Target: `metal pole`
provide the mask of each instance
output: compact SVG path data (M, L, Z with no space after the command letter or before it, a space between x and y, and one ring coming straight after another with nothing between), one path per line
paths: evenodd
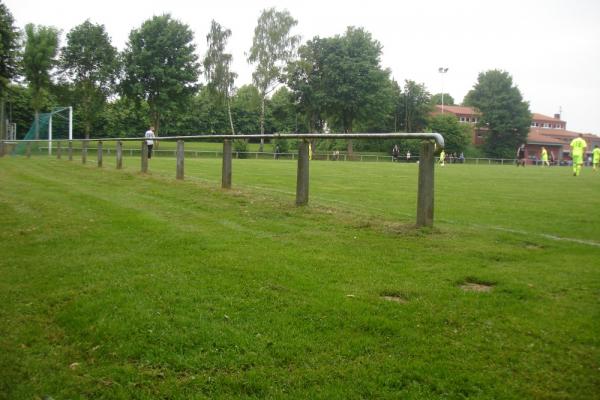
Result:
M52 113L49 118L48 135L48 155L51 155L52 153Z
M73 144L71 140L69 140L68 145L68 160L71 161L72 161L73 151Z
M309 148L308 150L309 142L305 139L299 143L299 144L297 175L296 202L296 206L303 206L308 204L309 194Z
M435 159L434 154L435 144L429 141L424 141L422 144L419 165L418 188L417 211L417 227L429 226L429 227L433 226L434 206L434 169Z
M71 106L69 106L69 140L72 140L73 138L73 128L72 130L73 122L73 107Z

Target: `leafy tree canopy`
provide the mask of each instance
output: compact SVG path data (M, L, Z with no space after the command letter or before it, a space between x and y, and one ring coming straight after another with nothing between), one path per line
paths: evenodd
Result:
M193 42L193 33L188 26L172 18L168 13L145 21L139 29L134 29L130 34L128 43L124 55L124 80L122 86L124 94L137 99L147 101L150 108L151 120L157 132L159 132L161 123L165 121L165 116L187 102L196 91L198 87L199 69L198 59Z
M488 129L488 134L485 142L484 149L489 156L498 157L513 157L517 147L526 141L531 121L531 115L528 102L524 101L518 88L514 86L512 78L507 72L499 70L491 70L479 74L477 82L472 89L466 96L463 103L466 105L478 108L482 114L478 124Z
M443 104L446 105L455 105L455 102L453 97L448 93L444 93L443 96ZM431 103L435 105L441 105L442 103L442 93L438 93L431 96Z
M13 17L8 8L2 3L0 3L0 92L2 92L7 86L11 79L15 76L17 72L19 49L19 32L15 26Z
M470 142L471 138L472 128L467 124L460 123L454 115L445 113L447 114L438 114L431 116L428 122L428 128L430 131L440 133L444 138L446 152L451 153L455 152L456 153L464 152Z

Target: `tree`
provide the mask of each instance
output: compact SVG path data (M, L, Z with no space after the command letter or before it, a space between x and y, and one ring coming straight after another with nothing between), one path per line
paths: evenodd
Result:
M35 138L39 140L39 113L41 109L47 101L48 91L51 84L51 70L57 63L56 57L59 45L59 32L55 27L39 26L31 24L27 24L25 28L26 38L25 48L23 56L23 63L25 79L29 84L29 88L31 92L32 104L35 114Z
M206 37L208 46L208 50L203 62L205 76L208 82L208 87L211 93L216 95L217 99L226 101L231 133L235 135L235 131L232 118L230 97L234 88L234 84L237 74L230 71L232 59L232 55L225 52L227 41L231 34L231 30L224 28L212 19L210 32Z
M428 122L428 128L433 132L440 133L444 137L446 153L457 153L464 152L470 141L470 134L471 130L469 124L461 124L457 119L455 115L446 113L447 114L438 114L431 116Z
M111 45L109 37L103 25L96 25L87 20L67 33L67 45L62 49L61 66L66 76L74 83L75 93L86 139L90 137L90 133L94 125L99 119L106 102L107 97L112 91L116 76L116 72L118 68L116 48Z
M273 127L275 132L284 133L296 132L297 130L296 112L293 100L293 96L289 89L283 86L276 91L271 98L268 109L269 109Z
M254 32L253 43L248 56L248 62L257 66L253 74L253 82L259 91L261 98L260 133L264 136L265 114L265 105L266 97L277 85L282 78L283 69L295 54L296 47L300 40L299 36L290 34L291 29L298 23L286 10L278 12L274 7L262 11ZM264 141L262 137L259 151L263 151Z
M402 125L405 132L422 132L427 124L427 119L432 109L432 105L430 99L430 94L426 89L424 84L418 84L411 80L406 80L403 93L401 97L399 107L401 114Z
M254 133L260 128L257 123L260 117L262 100L259 92L255 86L251 85L244 85L237 90L232 102L232 107L235 117L236 131L242 133Z
M11 13L5 5L0 2L0 140L6 138L5 126L5 105L7 89L11 80L17 73L19 47L19 33L17 29L14 25L14 20Z
M528 102L524 101L518 88L513 85L512 77L507 72L499 70L491 70L479 74L477 83L464 99L464 104L479 109L481 116L478 123L479 127L486 127L488 131L484 146L486 154L493 157L513 157L517 147L526 141L531 121L531 115Z
M145 101L149 104L150 118L158 136L162 125L168 115L179 107L184 107L198 87L199 67L193 42L193 33L187 25L172 19L168 13L145 21L139 29L135 29L130 33L128 42L123 56L124 60L124 79L122 83L122 90L124 94L139 101Z
M356 121L381 120L393 113L392 88L389 79L389 71L381 68L380 61L382 47L380 43L372 38L370 33L361 28L348 27L344 35L321 39L316 37L299 50L300 60L292 65L288 71L288 80L302 109L311 115L310 119L316 122L325 114L330 124L346 133L352 133ZM348 153L352 153L352 141L348 140Z
M451 105L449 106L455 105L455 102L453 97L448 93L443 93L443 104L446 105ZM438 93L431 96L431 103L434 105L441 105L442 103L442 93Z

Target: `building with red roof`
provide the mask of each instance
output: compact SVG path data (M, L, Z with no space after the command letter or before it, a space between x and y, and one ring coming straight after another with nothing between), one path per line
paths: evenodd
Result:
M541 148L545 147L549 154L550 159L558 162L566 159L570 159L570 142L575 138L579 136L579 132L566 130L567 122L561 119L560 114L556 114L552 117L537 113L532 113L532 120L526 143L526 152L527 158L533 161L541 159ZM476 145L482 144L488 129L475 127L481 116L476 109L472 107L460 106L448 106L444 105L444 113L450 113L456 116L461 123L468 123L474 125L472 143ZM596 145L600 147L600 136L588 133L582 135L588 145L586 152L589 156ZM442 114L441 105L437 105L432 114Z

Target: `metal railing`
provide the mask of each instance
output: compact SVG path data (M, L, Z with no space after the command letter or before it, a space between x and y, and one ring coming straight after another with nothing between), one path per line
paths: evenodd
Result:
M353 134L278 134L256 135L198 135L159 137L151 138L155 141L177 141L177 147L173 154L177 157L176 179L184 179L184 160L185 156L184 145L185 141L206 140L223 140L222 163L222 188L231 188L232 168L232 140L241 139L301 139L297 155L298 159L296 193L296 205L301 206L308 204L309 192L309 140L314 139L417 139L422 141L419 159L418 193L417 198L417 215L416 222L417 226L433 226L434 204L434 178L435 150L439 151L444 148L444 139L439 133L355 133ZM115 150L117 170L122 168L123 148L123 141L134 141L141 142L141 172L145 174L148 170L148 138L140 137L136 138L113 138L79 139L82 145L81 152L81 163L86 163L90 142L97 142L97 167L103 167L103 142L116 142ZM24 143L26 147L25 153L27 157L31 157L31 143L56 143L56 157L60 159L63 153L63 143L68 144L66 149L69 161L73 159L73 140L64 139L55 141L44 140L0 141L0 156L4 156L6 143Z

